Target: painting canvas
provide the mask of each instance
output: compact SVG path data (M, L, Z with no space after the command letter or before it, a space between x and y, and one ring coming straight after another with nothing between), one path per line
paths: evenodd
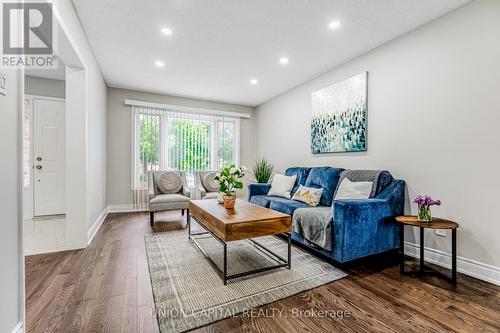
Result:
M319 90L312 93L311 149L313 154L324 153L347 152L353 152L366 151L367 103L367 95L368 73L365 72L340 82Z

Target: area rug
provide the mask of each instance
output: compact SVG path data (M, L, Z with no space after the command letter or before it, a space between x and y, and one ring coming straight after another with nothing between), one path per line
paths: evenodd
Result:
M296 247L292 247L292 269L282 268L231 280L224 286L220 277L201 252L188 240L186 231L174 231L146 237L145 242L157 316L161 332L180 332L196 328L249 310L325 284L347 276L344 272L304 251ZM228 242L228 275L274 264L275 263L269 256L259 250L249 241ZM222 268L222 245L210 236L197 236L198 241L207 254ZM286 241L277 237L262 237L255 240L285 258L287 250Z

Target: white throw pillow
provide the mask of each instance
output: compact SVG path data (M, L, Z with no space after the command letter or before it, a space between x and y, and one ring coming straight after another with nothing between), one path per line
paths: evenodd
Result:
M346 178L344 178L341 183L335 196L335 200L352 199L369 199L373 185L373 182L353 182Z
M279 174L275 174L272 180L270 192L269 190L268 195L283 197L289 199L290 199L291 195L291 191L295 183L296 179L296 175L292 176L287 176Z

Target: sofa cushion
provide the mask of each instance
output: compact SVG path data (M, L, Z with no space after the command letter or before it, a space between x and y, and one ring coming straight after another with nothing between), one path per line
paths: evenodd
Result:
M276 198L278 197L274 197L265 195L253 195L250 199L249 201L254 204L267 208L269 208L270 204L272 198Z
M263 195L255 195L250 198L250 202L258 205L263 207L272 209L288 214L292 215L294 210L298 208L310 207L305 203L280 197Z
M327 167L317 167L311 169L308 176L306 181L305 186L309 187L322 188L323 190L322 196L320 201L320 205L325 206L330 206L332 202L333 196L337 186L339 180L340 174L344 169L339 168Z
M298 208L304 208L311 207L306 204L305 203L293 200L290 200L282 198L278 198L271 200L269 208L286 214L293 215L293 212ZM278 199L280 200L275 200Z
M150 202L150 204L175 203L178 202L189 202L190 200L191 199L187 197L180 194L163 194L161 195L155 196Z
M219 192L206 192L205 197L204 195L203 199L217 199L218 197Z
M311 169L312 168L300 167L291 167L287 169L286 168L285 175L290 176L296 175L297 178L294 187L293 187L291 192L291 196L293 196L300 185L305 185L306 180Z
M190 198L180 194L162 194L156 196L150 200L149 206L149 210L152 211L172 210L179 209L189 209L189 204Z

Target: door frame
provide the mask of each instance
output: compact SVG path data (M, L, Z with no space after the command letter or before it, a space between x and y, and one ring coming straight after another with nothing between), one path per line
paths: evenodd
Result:
M27 219L31 219L35 217L34 210L34 174L33 170L34 162L34 100L37 99L53 101L64 102L65 104L65 113L66 111L66 98L55 97L39 95L28 94L24 94L23 103L23 115L24 113L24 103L27 99L29 102L29 107L28 112L30 120L30 167L31 165L30 174L30 186L25 188L24 183L24 178L22 183L23 193L23 221ZM64 141L66 147L66 137ZM23 161L24 164L24 158Z

